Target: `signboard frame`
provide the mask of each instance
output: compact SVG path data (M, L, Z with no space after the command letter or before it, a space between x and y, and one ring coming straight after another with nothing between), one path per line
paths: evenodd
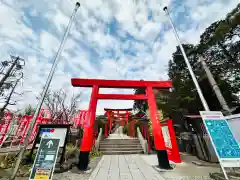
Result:
M34 141L33 146L31 150L29 160L32 161L32 159L33 153L37 146L37 144L40 144L41 140L42 139L40 135L41 130L44 128L52 128L59 129L57 128L63 129L67 129L66 135L63 147L58 146L60 147L58 148L63 148L62 151L61 155L60 164L63 164L64 163L64 159L65 155L67 142L69 133L70 133L70 126L71 128L72 124L38 124L38 128L37 135Z
M59 150L60 146L59 147L60 143L60 139L56 138L43 138L45 137L41 138L40 145L37 152L36 156L34 160L34 162L32 166L31 172L29 178L29 180L37 180L39 179L32 178L34 179L31 179L31 176L33 176L33 178L35 175L34 176L33 175L34 172L32 171L36 168L36 164L37 160L40 156L40 154L42 150L41 146L43 142L43 141L48 140L48 142L52 141L53 140L59 140L57 146L57 150L56 148L55 153L54 159L55 158L51 167L51 168L48 180L52 180L53 174L55 167L56 163ZM49 150L51 147L51 143L50 145L49 143L50 147ZM44 144L47 145L47 144L48 143ZM55 147L56 147L56 146L52 146ZM52 154L51 157L52 159ZM52 145L54 145L53 143ZM36 171L35 173L36 174Z
M211 116L211 119L209 117L209 120L216 120L216 121L220 120L226 122L226 123L229 128L229 130L236 142L237 142L231 129L228 123L226 118L223 115L221 111L200 111L200 114L201 116L205 127L208 135L209 135L210 140L216 154L219 161L221 167L223 171L225 178L228 179L227 173L226 172L224 168L227 167L240 167L240 157L238 158L224 158L220 157L220 156L215 145L213 138L211 135L211 132L210 134L209 129L206 123L207 118L204 117L208 116L206 115ZM232 166L232 165L234 161L236 165L237 163L237 166Z
M239 143L240 145L240 132L239 128L235 128L238 127L239 127L240 123L240 113L236 114L230 115L229 116L225 116L225 117L227 120L229 124L229 125L232 129L232 131L235 136L235 137Z

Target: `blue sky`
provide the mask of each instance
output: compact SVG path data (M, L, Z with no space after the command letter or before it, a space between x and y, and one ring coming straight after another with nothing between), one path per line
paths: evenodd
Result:
M239 1L235 0L228 1L224 0L131 0L89 0L85 1L78 1L82 4L78 11L59 64L51 85L52 89L56 90L64 87L70 93L76 93L80 90L83 94L82 99L79 103L79 109L87 109L89 101L90 89L71 88L70 79L74 77L88 78L125 79L164 80L168 79L167 74L167 65L171 55L175 50L177 43L163 11L162 10L164 6L168 6L171 15L180 35L182 42L196 44L199 40L200 35L212 22L222 19L230 10L236 6ZM9 54L18 55L26 60L26 62L23 86L17 88L25 94L18 103L17 108L23 107L27 104L36 104L36 100L35 96L39 93L42 86L46 79L55 55L60 43L70 16L75 5L76 1L72 0L43 0L39 1L29 0L0 0L0 54L2 59L8 59ZM100 101L98 104L98 114L102 112L104 107L127 108L132 106L132 101ZM101 93L132 93L132 90L102 89Z

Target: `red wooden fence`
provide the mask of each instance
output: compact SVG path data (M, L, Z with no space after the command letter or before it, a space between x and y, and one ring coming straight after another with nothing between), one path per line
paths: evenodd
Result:
M11 145L19 145L23 143L30 125L32 119L32 115L28 115L16 117L11 113L10 112L6 112L3 117L2 122L0 125L0 147L1 147L8 136L12 136L13 140L11 141ZM50 112L45 109L42 109L38 116L36 124L35 124L32 132L29 139L29 144L32 144L37 134L38 128L38 124L47 124L52 122ZM88 116L89 114L87 110L81 110L74 116L70 122L71 123L73 123L73 128L77 128L79 126L83 127L83 126L87 124ZM63 123L60 119L59 121L55 121L58 122Z

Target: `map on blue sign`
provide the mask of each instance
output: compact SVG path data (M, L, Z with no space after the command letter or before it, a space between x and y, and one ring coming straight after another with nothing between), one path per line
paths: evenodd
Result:
M240 148L238 143L234 137L226 120L217 120L207 119L209 120L205 120L206 127L208 130L212 138L213 142L214 143L218 154L220 158L240 158Z

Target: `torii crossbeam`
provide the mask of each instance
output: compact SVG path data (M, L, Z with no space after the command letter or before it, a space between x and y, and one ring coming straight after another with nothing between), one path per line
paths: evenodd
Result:
M152 122L152 126L154 139L155 148L157 153L158 161L160 168L167 169L171 168L169 162L167 153L161 128L159 117L157 114L157 108L155 100L155 96L153 90L154 89L168 89L172 88L172 81L147 81L139 80L141 81L133 80L116 80L94 79L87 79L73 78L71 80L73 87L92 87L92 92L89 107L90 114L89 121L89 126L85 127L81 145L80 150L79 160L78 167L81 170L86 170L88 166L89 160L89 154L91 150L93 143L93 136L94 124L96 116L97 101L100 99L107 99L130 100L147 100L150 112L150 117ZM140 95L118 94L99 94L99 88L135 88L133 89L140 88L146 88L146 95L142 94Z

